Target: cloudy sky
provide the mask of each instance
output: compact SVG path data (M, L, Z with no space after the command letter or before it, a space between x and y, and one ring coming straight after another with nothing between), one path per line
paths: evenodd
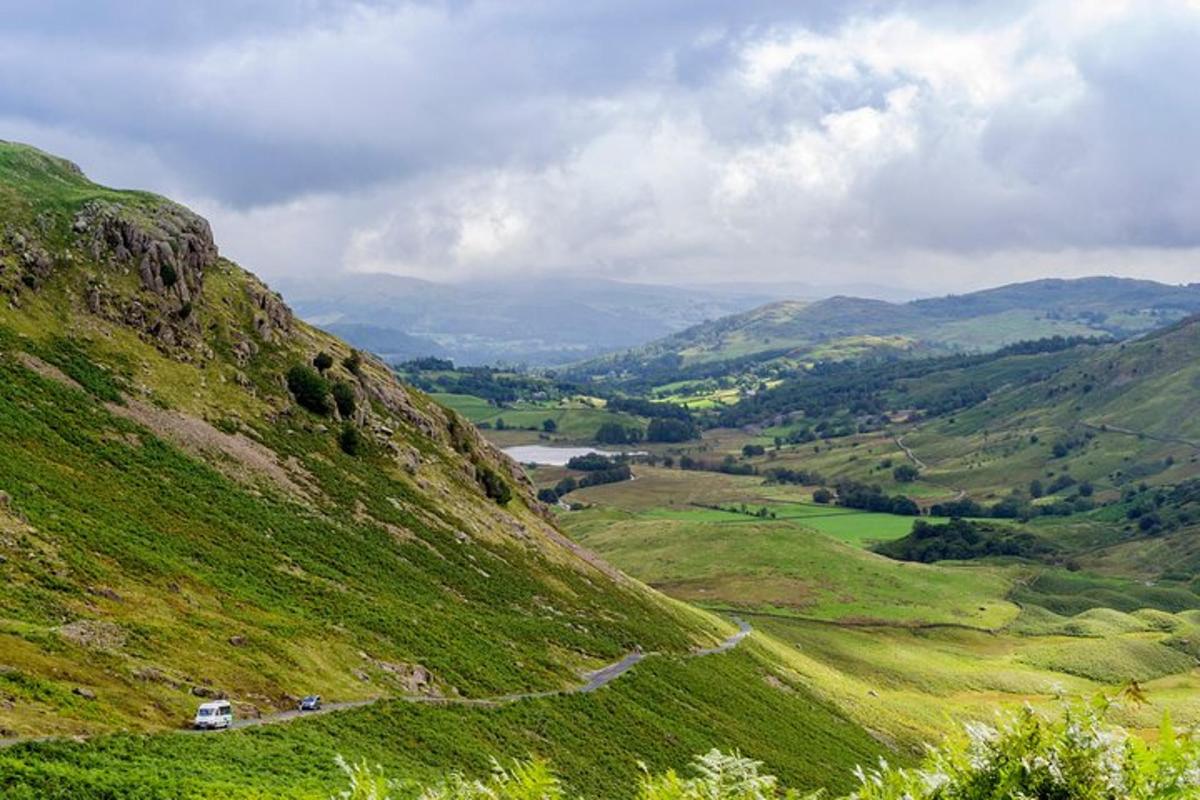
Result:
M225 252L266 277L385 271L441 280L572 273L656 282L786 280L961 289L1044 275L1129 274L1176 282L1200 279L1200 3L1181 0L905 3L777 0L430 0L426 2L83 0L6 0L0 30L0 138L26 141L74 159L97 181L152 189L182 200L210 218Z

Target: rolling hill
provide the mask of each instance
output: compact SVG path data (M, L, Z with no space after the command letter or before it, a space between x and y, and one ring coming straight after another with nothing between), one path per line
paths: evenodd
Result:
M960 295L898 303L850 297L834 297L815 302L779 302L696 326L640 348L587 362L571 370L574 375L636 375L650 371L665 384L688 368L707 366L710 373L728 362L736 369L782 357L805 362L893 354L924 355L954 352L984 352L1018 341L1051 336L1097 336L1122 338L1168 324L1200 309L1200 284L1169 286L1148 281L1107 277L1068 280L1046 279Z
M768 684L776 665L761 647L696 660L689 653L719 643L733 624L667 598L620 573L561 534L521 471L457 415L397 381L383 363L296 318L275 292L219 254L205 220L165 198L93 185L73 164L23 145L0 143L0 582L0 795L19 797L326 797L342 780L333 759L339 752L429 775L464 768L486 775L489 755L555 754L569 783L612 797L612 785L633 786L639 757L666 769L715 744L758 750L801 785L846 785L854 762L872 762L886 747L798 682ZM201 698L228 697L244 719L277 712L309 692L337 701L380 702L311 721L197 738L163 732L186 723ZM558 694L638 647L655 657L610 689L594 694ZM82 743L26 741L51 735L86 735ZM527 705L471 701L530 694ZM602 735L610 740L602 757L593 748Z

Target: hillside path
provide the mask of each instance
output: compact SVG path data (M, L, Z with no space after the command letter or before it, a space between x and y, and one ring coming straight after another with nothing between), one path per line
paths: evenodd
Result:
M629 653L618 661L583 675L584 682L564 689L502 695L485 698L469 698L413 695L385 696L370 699L323 704L319 711L301 712L295 709L262 715L261 717L237 719L226 731L282 723L303 717L319 716L344 710L369 706L384 700L393 700L440 705L480 707L495 707L533 699L593 692L613 682L648 657L663 655L659 653L645 653L639 649ZM692 651L686 658L696 658L724 653L734 649L752 632L752 628L744 619L733 617L739 630L714 647ZM84 737L37 736L0 739L0 749L21 743L65 739L79 739ZM211 735L222 731L201 731L188 728L170 732Z

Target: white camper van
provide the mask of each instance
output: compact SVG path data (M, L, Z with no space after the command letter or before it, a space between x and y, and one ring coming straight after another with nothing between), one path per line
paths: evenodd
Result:
M225 700L202 703L198 709L193 722L193 727L197 729L220 729L230 727L233 721L233 713L231 703Z

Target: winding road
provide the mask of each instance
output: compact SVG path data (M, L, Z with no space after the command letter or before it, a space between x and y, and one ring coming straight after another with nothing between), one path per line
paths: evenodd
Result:
M664 655L656 652L646 653L639 649L629 653L618 661L583 675L584 682L563 689L502 695L485 698L472 698L414 695L383 696L370 699L324 704L320 710L303 712L294 709L268 714L255 718L236 719L228 730L233 730L282 723L303 717L312 717L372 705L384 700L395 700L418 703L479 707L496 707L527 700L565 695L591 693L611 683L632 669L646 658ZM742 619L734 616L733 620L738 626L738 631L714 647L693 651L686 657L695 658L724 653L734 649L752 632L752 627ZM0 739L0 749L21 743L64 739L85 739L90 737L37 736ZM200 731L192 729L183 729L175 732L194 734L214 734L222 731Z

